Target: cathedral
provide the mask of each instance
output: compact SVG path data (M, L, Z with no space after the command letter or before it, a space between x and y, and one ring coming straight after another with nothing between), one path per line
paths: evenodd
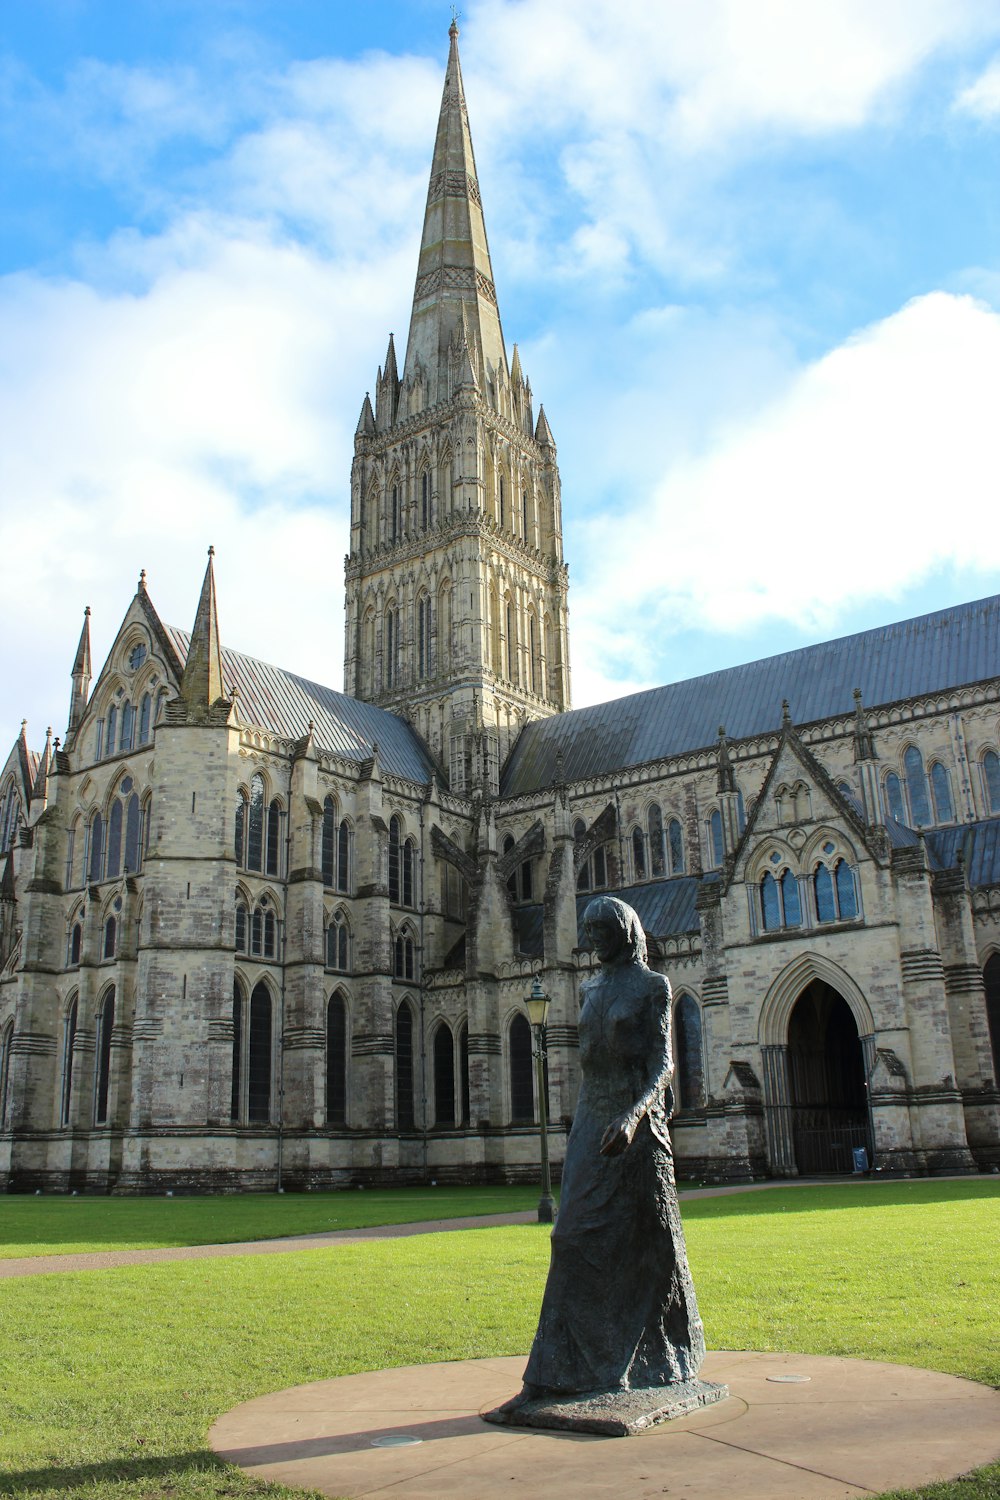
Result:
M581 916L594 891L615 893L639 912L653 965L673 986L674 1147L679 1175L717 1181L861 1171L914 1175L1000 1169L1000 596L573 711L559 474L553 431L501 326L453 24L402 370L392 340L357 425L352 468L343 692L234 651L221 637L212 555L190 631L161 621L143 575L105 664L93 675L88 609L74 660L67 733L32 750L23 729L0 774L0 1182L8 1191L178 1192L537 1179L539 1101L525 998L536 976L550 1000L545 1077L552 1161L559 1166L578 1088L577 1022L581 981L592 968Z

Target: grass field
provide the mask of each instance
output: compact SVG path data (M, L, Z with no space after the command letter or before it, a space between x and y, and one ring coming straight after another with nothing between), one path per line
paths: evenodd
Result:
M238 1402L284 1386L370 1368L525 1351L532 1336L548 1258L547 1232L534 1225L458 1232L261 1258L240 1257L8 1280L0 1299L0 1494L85 1497L89 1500L218 1500L293 1493L264 1487L216 1461L204 1445L211 1420ZM837 1354L923 1365L1000 1385L1000 1185L978 1182L907 1182L872 1186L788 1189L687 1202L683 1208L690 1256L710 1345ZM971 1479L924 1491L940 1500L998 1500L999 1464Z
M538 1187L499 1186L358 1190L301 1194L222 1195L199 1197L118 1198L77 1196L8 1196L0 1201L0 1259L66 1253L223 1243L382 1225L512 1212L537 1206Z

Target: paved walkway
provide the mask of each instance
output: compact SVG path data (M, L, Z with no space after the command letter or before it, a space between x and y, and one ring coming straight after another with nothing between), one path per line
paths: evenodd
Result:
M511 1213L425 1221L332 1231L270 1239L202 1245L60 1254L0 1259L0 1278L76 1272L182 1260L244 1255L264 1255L327 1248L335 1245L448 1231L530 1223L537 1221L535 1209ZM739 1184L680 1190L680 1200L731 1195L785 1188L845 1184L870 1184L881 1179L827 1177L815 1179L781 1179L749 1184ZM1000 1186L996 1175L984 1174L978 1179L967 1174L916 1181L987 1180Z
M844 1500L943 1480L1000 1458L1000 1392L956 1377L884 1363L802 1355L718 1352L708 1354L701 1375L729 1386L729 1399L633 1437L610 1438L489 1426L479 1416L519 1390L524 1357L427 1365L342 1377L267 1395L236 1408L215 1422L208 1439L217 1453L261 1479L305 1487L352 1500L376 1495L387 1500L491 1500L544 1495L549 1500L605 1500L610 1496L680 1500Z

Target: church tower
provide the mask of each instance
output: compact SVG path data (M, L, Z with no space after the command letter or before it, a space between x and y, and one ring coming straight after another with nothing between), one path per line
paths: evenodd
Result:
M515 345L509 364L499 315L460 68L457 24L450 27L450 52L436 137L403 373L400 379L392 336L376 381L374 406L366 394L356 432L352 482L351 550L346 562L345 689L351 695L406 714L448 770L452 791L496 788L500 765L523 723L570 707L567 617L568 572L563 561L559 478L553 437L542 407L535 421L531 391Z

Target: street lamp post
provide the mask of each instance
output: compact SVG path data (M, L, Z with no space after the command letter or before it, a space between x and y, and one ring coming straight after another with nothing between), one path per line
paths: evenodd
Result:
M552 1195L548 1151L547 1128L547 1096L545 1084L545 1067L546 1051L545 1028L550 1001L548 996L543 992L539 975L534 975L531 991L524 1001L533 1033L536 1070L540 1136L541 1164L541 1195L538 1206L537 1217L539 1223L553 1224L555 1217L555 1207Z

